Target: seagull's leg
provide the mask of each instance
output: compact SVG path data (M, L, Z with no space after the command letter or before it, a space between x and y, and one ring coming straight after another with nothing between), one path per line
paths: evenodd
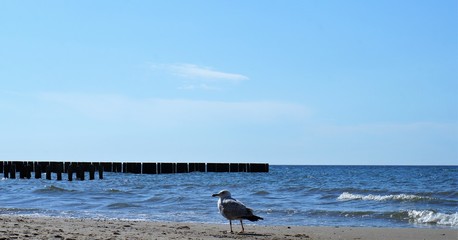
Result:
M241 219L240 221L242 229L241 233L245 232L244 231L243 223Z
M232 227L232 223L230 219L229 222L230 220L230 232L233 233Z

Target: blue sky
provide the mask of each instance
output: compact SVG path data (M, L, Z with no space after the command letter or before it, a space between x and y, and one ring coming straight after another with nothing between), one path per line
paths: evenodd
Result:
M458 163L458 1L438 1L0 1L0 160L142 161L175 162L266 162L273 164L454 164Z

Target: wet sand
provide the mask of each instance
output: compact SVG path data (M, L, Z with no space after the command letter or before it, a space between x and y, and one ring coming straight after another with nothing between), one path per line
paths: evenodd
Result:
M0 215L0 240L19 239L64 239L68 240L75 239L162 239L263 239L307 239L311 240L320 239L342 239L361 240L365 239L378 240L411 239L440 240L444 239L453 240L458 240L458 229L395 228L369 228L347 227L332 227L270 226L245 224L245 233L238 233L241 229L238 223L233 225L235 233L230 233L228 224L210 224L188 223L132 221L79 219L38 217L32 217Z

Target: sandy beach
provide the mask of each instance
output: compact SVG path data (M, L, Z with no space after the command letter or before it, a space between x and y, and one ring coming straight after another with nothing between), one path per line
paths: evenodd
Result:
M311 239L349 239L353 240L360 239L385 240L392 239L412 239L439 240L443 239L452 240L458 239L458 230L454 229L392 228L315 227L289 226L267 226L246 224L244 233L229 233L229 225L219 224L181 223L167 222L126 221L114 220L73 219L65 218L32 217L1 215L0 220L1 225L0 232L0 240L19 239L142 239ZM240 231L240 224L234 225L234 231Z

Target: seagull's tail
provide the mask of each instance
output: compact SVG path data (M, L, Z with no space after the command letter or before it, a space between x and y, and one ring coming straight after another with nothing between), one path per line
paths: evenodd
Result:
M247 209L248 215L241 218L246 219L250 221L252 221L265 220L261 217L257 216L253 214L252 209L248 208Z
M253 221L264 220L263 218L258 216L252 215L250 216L246 216L242 218L244 219L248 219L246 220Z

